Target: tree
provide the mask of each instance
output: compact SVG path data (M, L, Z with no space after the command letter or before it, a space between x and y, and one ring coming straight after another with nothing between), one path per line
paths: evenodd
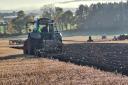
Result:
M55 10L55 15L54 19L56 23L58 28L60 29L58 30L63 30L61 17L63 13L63 9L59 7L56 7Z
M24 11L20 10L22 11L18 11L17 14L17 18L16 18L12 20L13 26L18 33L22 34L22 30L25 29L26 23L25 15Z
M67 31L68 29L68 25L70 25L70 30L71 28L71 24L73 19L73 15L72 11L68 10L69 11L66 11L63 13L61 18L64 25L66 29Z
M44 17L46 17L50 19L54 19L54 11L55 13L54 6L52 5L46 5L41 8L43 18Z
M56 7L55 10L55 20L58 22L60 18L63 13L63 9L59 7Z
M26 16L25 16L24 20L26 24L27 25L29 23L34 21L34 16L30 15ZM25 30L27 32L28 32L28 28L26 25Z
M25 15L24 11L22 10L21 10L17 12L17 16L20 18L24 17Z
M76 22L78 26L79 29L81 25L82 25L86 18L89 12L89 7L88 6L80 5L78 9L77 9L75 14L76 20Z

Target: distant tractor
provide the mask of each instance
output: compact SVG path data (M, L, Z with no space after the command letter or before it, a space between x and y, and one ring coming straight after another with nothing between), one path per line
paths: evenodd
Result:
M107 37L108 36L104 35L102 36L102 40L107 39Z
M34 55L43 56L41 55L46 55L50 53L58 53L62 52L63 43L62 42L62 37L61 33L59 33L57 29L54 25L54 20L53 20L46 18L40 18L35 21L33 22L30 22L35 25L35 27L32 32L31 31L28 35L28 39L26 41L25 39L23 50L24 54Z
M119 36L118 35L117 40L124 40L128 39L128 35L126 34L124 34Z
M23 48L24 40L25 39L19 39L15 38L17 39L10 39L9 42L9 47L12 48L20 48L18 49Z

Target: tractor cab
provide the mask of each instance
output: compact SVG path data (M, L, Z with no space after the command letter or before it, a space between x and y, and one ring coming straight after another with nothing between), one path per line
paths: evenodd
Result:
M54 27L53 23L54 25L54 20L51 20L47 18L39 18L41 19L37 19L34 23L35 27L34 30L41 33L46 32L47 32L50 33L48 32L53 33L54 31Z
M39 38L36 36L40 36L40 38L47 39L53 39L55 35L56 36L60 35L61 37L61 33L59 33L57 29L54 25L54 20L51 20L47 18L41 18L39 19L38 19L33 22L31 22L34 26L33 31L29 33L31 37L36 37ZM33 36L33 35L34 35L35 36Z

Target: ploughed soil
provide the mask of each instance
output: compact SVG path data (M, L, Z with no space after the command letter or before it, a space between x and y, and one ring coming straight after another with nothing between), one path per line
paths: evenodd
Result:
M92 38L96 41L95 42L89 43L86 42L88 38L88 37L79 36L75 36L73 37L69 37L63 38L65 45L64 43L63 53L59 55L52 56L48 56L48 58L53 58L58 59L62 61L70 62L81 65L85 65L94 66L101 69L109 71L119 72L123 74L128 75L128 44L128 40L122 41L111 41L110 39L102 40L101 41L100 37L94 37ZM9 48L8 40L0 40L0 57L2 57L12 55L21 54L23 53L22 49L17 49Z
M78 43L80 44L76 43L78 44L68 44L64 46L64 51L62 55L54 56L51 57L56 58L63 61L70 62L80 65L85 65L94 66L103 70L111 71L116 72L122 73L123 74L128 75L128 44L124 43Z

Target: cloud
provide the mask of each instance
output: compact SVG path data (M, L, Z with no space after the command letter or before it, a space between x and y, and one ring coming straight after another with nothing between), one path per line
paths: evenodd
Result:
M57 3L57 6L63 7L67 8L65 7L77 7L78 5L82 3L82 4L86 4L95 3L99 1L99 2L104 1L110 1L108 2L113 1L122 1L120 0L0 0L0 10L4 10L19 9L24 9L22 10L27 9L36 9L41 7L47 4L55 4L56 5ZM125 1L127 0L122 0Z
M19 9L32 8L38 8L44 5L45 4L49 3L48 0L0 0L0 10L12 10Z
M91 0L71 0L67 1L59 2L59 3L63 4L75 2L87 1L93 1Z
M65 4L75 2L88 1L95 2L99 2L97 1L102 2L107 2L105 1L110 2L116 1L114 2L124 1L128 1L126 0L71 0L67 1L60 2L58 3Z

